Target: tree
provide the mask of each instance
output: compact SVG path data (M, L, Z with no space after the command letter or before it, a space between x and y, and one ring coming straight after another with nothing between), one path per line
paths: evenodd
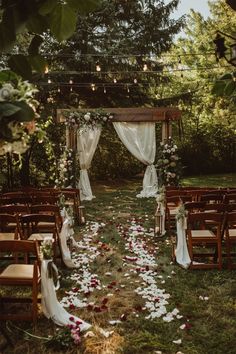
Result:
M226 5L224 1L209 2L211 13L211 17L204 19L199 13L192 11L187 20L187 24L185 29L186 37L179 39L172 48L170 55L179 56L179 62L176 63L176 70L170 74L170 85L164 87L164 96L174 96L168 101L177 102L183 113L183 125L185 132L185 140L182 144L182 156L187 167L190 173L214 172L227 171L233 170L235 165L235 121L236 123L235 97L217 97L212 89L214 83L221 75L225 75L231 67L224 61L217 63L215 55L215 48L213 40L218 29L233 34L236 29L236 22L235 13Z
M177 6L180 0L173 0L166 4L161 0L114 0L110 1L104 0L102 8L83 17L79 16L76 32L69 40L62 44L57 42L50 36L46 36L44 43L41 48L43 54L54 52L54 56L49 56L48 61L51 61L48 75L39 81L47 87L51 96L65 106L66 103L76 105L76 96L80 101L80 105L92 107L118 105L122 102L122 106L153 104L148 95L148 86L151 80L160 83L163 67L157 58L163 52L170 48L174 35L182 28L184 21L183 17L176 21L170 18L171 13ZM143 71L144 63L148 68L147 72ZM46 85L49 77L53 84ZM94 83L94 91L91 90L91 83ZM69 80L73 81L73 86L69 85ZM128 90L132 90L132 98L129 94ZM96 72L98 65L101 70ZM113 85L116 79L117 86ZM62 99L67 97L67 102ZM60 92L57 91L60 85Z

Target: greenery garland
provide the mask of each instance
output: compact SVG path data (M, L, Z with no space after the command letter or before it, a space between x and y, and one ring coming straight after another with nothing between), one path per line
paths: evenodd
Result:
M98 126L103 126L113 119L113 115L110 113L104 111L104 110L98 109L100 110L86 111L88 112L74 111L65 112L65 126L73 128L78 127L80 130L93 129Z

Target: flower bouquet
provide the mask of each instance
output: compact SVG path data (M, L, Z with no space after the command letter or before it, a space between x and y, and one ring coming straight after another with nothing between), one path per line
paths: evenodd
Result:
M38 90L31 84L27 81L24 81L11 71L2 71L0 74L0 122L1 126L0 135L0 155L4 155L8 152L12 152L20 154L26 151L30 133L34 132L35 127L34 123L34 119L36 116L36 107L38 106L38 102L34 99L34 95Z
M178 186L180 181L182 169L182 167L179 156L178 157L177 147L171 138L170 138L165 141L160 143L160 148L158 154L158 158L156 166L158 172L159 178L159 183L160 185L169 186Z

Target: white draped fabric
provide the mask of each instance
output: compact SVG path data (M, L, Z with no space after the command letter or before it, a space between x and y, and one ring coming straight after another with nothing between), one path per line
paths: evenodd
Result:
M43 260L41 264L41 283L42 303L42 307L44 315L48 318L52 319L57 325L61 326L65 326L69 324L73 324L74 322L70 321L71 315L63 307L58 301L56 294L56 289L54 285L53 279L49 277L48 270L48 263L52 261L49 260ZM88 329L92 326L88 323L73 315L75 323L76 321L81 321L80 330L83 331ZM53 267L57 273L57 269L54 264Z
M158 182L156 170L153 164L155 159L156 151L155 124L156 123L144 122L134 122L130 123L124 122L114 122L113 124L116 131L119 137L128 150L139 160L144 164L147 165L143 180L143 189L136 197L155 197L158 189Z
M179 218L176 222L177 230L177 247L175 251L176 260L178 264L187 269L189 266L191 262L190 256L189 256L187 244L186 239L186 219L185 217L181 217L183 218Z
M101 127L94 127L93 129L89 128L85 130L78 129L77 134L77 151L79 156L80 166L80 183L79 181L80 196L81 200L91 200L96 196L93 196L87 171L89 168L97 146L100 137L101 131Z
M67 240L70 238L72 238L73 245L76 242L73 237L74 232L72 228L71 227L69 218L66 218L63 223L61 231L59 235L60 247L61 245L62 258L65 265L69 268L77 268L76 264L73 261L71 257L71 253L69 248L67 244Z

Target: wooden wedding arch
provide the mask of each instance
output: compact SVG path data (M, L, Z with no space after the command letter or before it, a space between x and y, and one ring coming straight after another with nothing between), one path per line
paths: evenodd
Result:
M165 107L145 108L103 108L104 111L112 114L114 116L110 122L162 122L162 141L163 141L172 135L172 121L179 121L181 117L181 112L178 108L172 107ZM67 138L67 147L74 149L76 149L77 143L77 132L72 128L67 128L66 134ZM57 121L60 122L66 121L65 120L64 112L71 110L69 109L57 109ZM78 109L79 112L85 112L91 111L90 109ZM72 110L75 111L75 109Z

